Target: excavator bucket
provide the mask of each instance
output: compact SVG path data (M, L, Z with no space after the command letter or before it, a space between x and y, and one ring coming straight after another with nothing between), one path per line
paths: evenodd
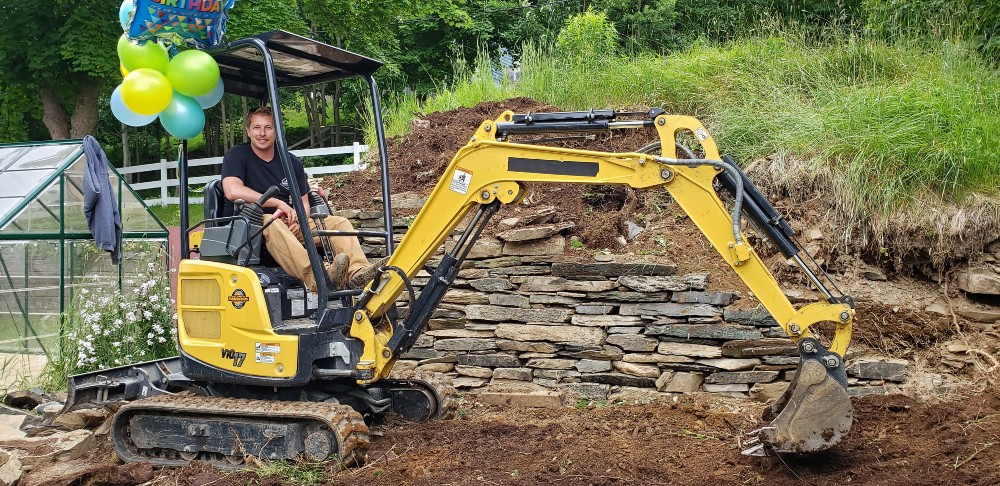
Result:
M769 424L749 433L750 438L745 445L753 446L743 451L744 456L765 456L777 454L799 454L816 452L831 448L842 440L850 430L853 420L853 411L847 391L846 374L843 359L835 353L827 351L814 338L805 338L798 343L801 360L794 379L781 397L765 410L763 418Z

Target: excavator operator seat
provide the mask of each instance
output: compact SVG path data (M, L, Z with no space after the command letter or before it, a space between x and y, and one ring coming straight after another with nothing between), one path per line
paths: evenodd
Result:
M212 222L212 220L223 217L226 199L221 183L221 179L216 179L209 182L204 189L204 200L203 205L204 211L205 227L214 227L226 224Z

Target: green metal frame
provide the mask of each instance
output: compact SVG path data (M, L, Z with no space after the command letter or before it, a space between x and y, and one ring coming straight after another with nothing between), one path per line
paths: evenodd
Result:
M0 228L5 227L14 220L58 180L59 188L59 205L58 216L47 206L43 206L49 214L58 220L59 231L24 233L0 233L0 242L44 240L49 241L59 241L59 329L60 337L65 331L65 313L68 305L66 293L66 246L68 242L75 246L75 240L88 240L92 238L91 233L78 231L67 232L65 226L65 207L67 191L66 184L73 182L66 177L66 170L86 155L82 146L82 139L33 142L23 142L0 144L0 149L65 145L78 145L79 149L69 155L66 160L52 169L52 174L39 183L35 188L10 210L7 217L0 220ZM115 167L108 165L109 170L118 178L118 196L117 201L119 214L123 214L125 192L130 193L141 205L160 229L149 231L123 231L122 239L163 239L166 244L166 259L170 254L169 231L157 215L151 211L142 198L125 180ZM23 295L23 299L15 297L25 327L21 345L22 349L26 349L26 343L32 338L26 335L30 329L43 352L49 353L33 328L29 318L27 295ZM28 288L28 257L25 249L24 287ZM14 288L6 263L0 258L0 265L6 272L9 287ZM120 290L124 278L122 265L118 265L118 285ZM70 288L70 300L72 299L74 290ZM72 272L73 262L68 263ZM84 188L77 187L73 184L82 193ZM15 163L20 157L10 162Z

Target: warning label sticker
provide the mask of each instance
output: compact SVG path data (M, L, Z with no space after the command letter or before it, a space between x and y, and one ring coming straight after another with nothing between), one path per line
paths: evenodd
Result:
M255 352L266 353L271 353L276 354L280 353L280 345L276 344L255 343Z
M472 174L460 169L456 169L451 181L449 188L453 191L463 195L467 194L470 186Z
M276 360L275 354L280 354L280 344L270 344L257 342L255 345L255 361L259 363L273 364Z

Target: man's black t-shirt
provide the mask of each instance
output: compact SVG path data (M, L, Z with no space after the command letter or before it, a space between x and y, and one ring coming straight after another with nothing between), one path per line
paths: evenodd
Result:
M242 180L245 186L263 194L270 186L278 186L280 190L276 197L291 205L289 185L276 152L274 159L267 163L256 155L248 142L235 146L226 153L223 159L221 178L236 177ZM289 154L294 171L297 175L299 190L304 192L308 190L307 177L300 159L294 155ZM223 213L228 216L233 214L233 203L227 199ZM264 208L265 213L273 213L276 208Z

